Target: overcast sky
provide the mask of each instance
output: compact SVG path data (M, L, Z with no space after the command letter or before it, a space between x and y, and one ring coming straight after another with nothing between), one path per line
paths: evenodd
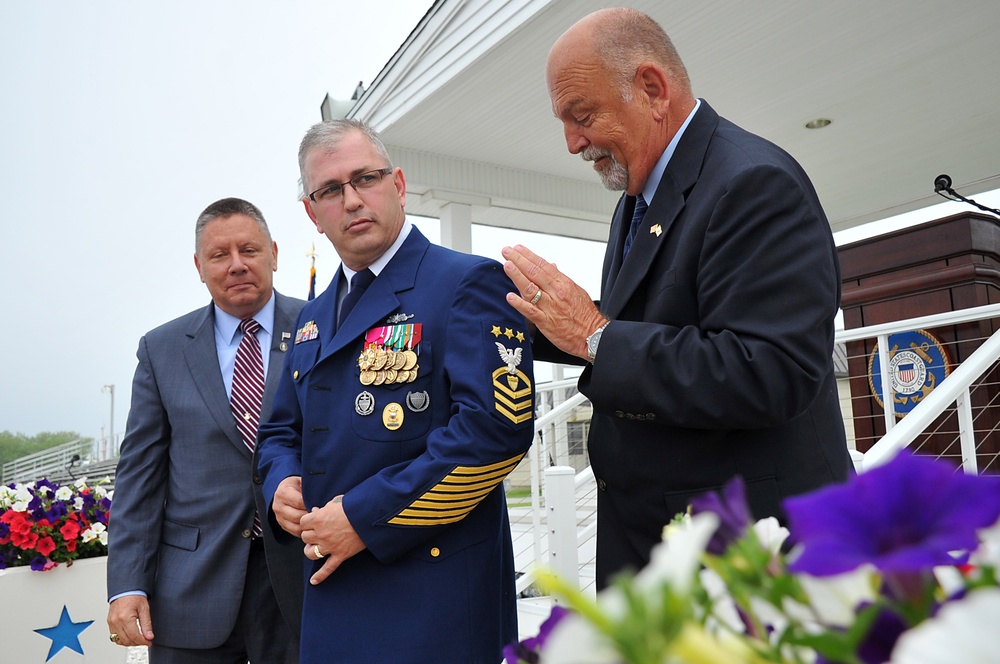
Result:
M6 324L0 327L0 429L34 435L42 431L70 430L98 439L109 425L111 398L101 387L115 385L114 433L124 433L137 341L148 330L210 301L192 263L195 216L211 202L230 195L246 198L262 209L280 249L275 286L285 294L306 297L310 246L315 241L321 291L340 262L325 238L317 234L296 199L296 146L307 128L320 119L319 106L325 94L348 99L360 79L367 87L432 3L428 0L331 1L327 0L175 0L167 2L48 0L47 2L0 2L0 217L6 249L0 268ZM474 228L473 252L497 258L502 245L520 241L553 260L596 296L603 245ZM436 241L436 222L417 222ZM981 200L996 207L1000 198Z
M198 213L213 201L230 195L248 199L262 209L280 249L275 286L283 293L305 298L308 289L309 247L316 242L319 291L326 286L340 261L326 239L316 233L297 200L297 146L305 130L320 119L319 108L325 94L347 100L360 79L367 87L432 4L431 0L330 1L326 0L175 0L164 2L50 0L0 3L0 214L6 250L0 267L6 322L0 330L0 429L34 435L42 431L70 430L98 439L110 420L111 399L101 386L115 385L115 433L124 431L138 339L148 330L210 301L193 265L193 226ZM499 247L513 240L479 230L472 250L499 259ZM584 254L600 257L602 245L582 242ZM551 244L539 239L529 245L547 253ZM420 227L437 240L436 222ZM596 292L596 275L586 286Z

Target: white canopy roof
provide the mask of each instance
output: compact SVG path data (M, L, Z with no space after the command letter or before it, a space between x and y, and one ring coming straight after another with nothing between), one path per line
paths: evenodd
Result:
M1000 3L995 0L861 0L813 1L652 0L625 3L654 16L671 36L688 68L695 94L706 99L721 115L785 148L802 163L816 186L835 232L942 201L932 188L936 175L948 173L958 191L968 197L1000 186ZM617 193L604 190L589 164L567 152L560 123L553 117L544 80L544 61L553 42L573 21L608 4L591 0L437 0L379 75L357 101L324 100L324 117L361 117L382 133L395 163L407 174L409 212L436 218L447 203L468 204L475 223L604 241ZM833 120L825 129L806 129L805 124L820 117Z

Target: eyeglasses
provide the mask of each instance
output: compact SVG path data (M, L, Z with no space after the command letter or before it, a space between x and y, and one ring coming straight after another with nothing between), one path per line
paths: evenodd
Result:
M370 189L380 183L383 177L393 172L393 168L388 168L377 169L365 172L358 175L346 182L328 184L307 195L314 202L330 202L341 199L345 185L351 186L358 192Z

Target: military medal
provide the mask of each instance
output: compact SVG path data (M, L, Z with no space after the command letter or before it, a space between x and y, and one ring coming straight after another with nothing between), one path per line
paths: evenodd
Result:
M394 402L387 405L383 411L382 417L384 426L388 429L392 431L399 429L402 424L404 417L404 412L401 406Z
M417 376L419 350L417 350L421 337L422 327L421 323L401 324L414 316L411 314L395 314L387 320L387 325L369 329L365 336L365 344L357 362L360 371L359 380L364 385L392 385L412 382Z

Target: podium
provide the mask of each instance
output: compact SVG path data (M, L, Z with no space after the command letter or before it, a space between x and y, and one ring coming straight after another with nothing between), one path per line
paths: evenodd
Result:
M993 216L971 212L957 214L839 247L842 276L842 308L846 330L1000 302L1000 221ZM884 410L875 395L869 372L876 339L848 343L847 353L857 450L865 452L885 433ZM971 396L979 468L987 467L1000 448L1000 434L993 433L1000 425L1000 371L993 369L975 385ZM938 340L953 367L963 361L997 330L1000 320L991 319L924 330L930 338ZM916 452L945 457L960 465L961 459L957 417L953 409L942 415L918 442ZM870 369L878 374L878 358ZM889 386L876 385L883 395Z

